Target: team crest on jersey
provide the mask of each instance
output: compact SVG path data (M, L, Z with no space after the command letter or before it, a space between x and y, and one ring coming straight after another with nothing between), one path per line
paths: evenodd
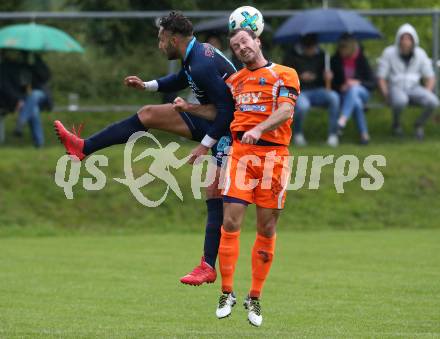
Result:
M213 46L207 43L203 43L204 51L205 56L213 58L215 54L215 50Z
M218 153L227 154L230 146L231 146L232 140L230 136L222 136L218 142L217 147L216 146L217 150Z
M262 77L260 78L259 79L259 83L262 87L263 86L266 84L266 79Z

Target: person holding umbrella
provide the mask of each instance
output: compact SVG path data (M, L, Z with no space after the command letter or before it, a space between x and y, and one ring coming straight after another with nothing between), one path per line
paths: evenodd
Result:
M333 75L332 88L339 92L343 100L341 109L343 114L339 120L339 124L342 129L353 113L356 118L361 134L361 143L366 144L369 139L367 126L364 115L364 105L369 96L369 92L374 86L373 74L367 60L364 56L357 40L382 38L380 32L366 19L354 11L332 8L321 8L302 11L285 21L275 33L274 40L279 43L288 43L295 42L307 34L316 34L319 43L328 43L339 42L338 51L332 59L332 68Z
M338 94L330 88L330 86L333 75L330 69L326 69L325 64L325 52L319 47L316 34L308 34L300 39L299 43L295 44L293 50L287 52L284 58L283 64L297 70L301 82L302 90L297 100L296 105L294 124L294 141L296 146L306 146L306 140L303 133L303 124L305 117L311 106L327 107L329 115L328 134L327 145L334 147L338 146L338 139L337 132L338 128L337 123L340 105L340 100Z
M0 29L0 48L5 56L2 62L1 80L0 97L7 109L19 112L15 135L21 137L23 127L27 122L30 126L35 146L40 148L44 143L43 131L40 120L40 109L45 106L50 109L52 105L47 86L50 76L50 70L37 53L50 51L63 52L83 52L81 45L66 33L54 27L33 23L8 25ZM29 56L33 57L33 62L29 63Z
M368 131L367 122L365 118L365 105L370 96L370 91L374 89L375 85L374 74L367 59L363 53L362 48L354 37L348 34L343 34L338 43L337 52L331 57L331 68L334 74L332 85L333 88L340 93L342 100L341 111L341 115L338 121L338 125L341 130L345 127L349 119L354 115L360 135L360 143L364 145L368 144L370 139Z

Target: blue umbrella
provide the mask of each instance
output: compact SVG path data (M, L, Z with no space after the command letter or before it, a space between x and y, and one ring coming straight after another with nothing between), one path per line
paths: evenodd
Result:
M301 37L310 34L316 34L319 42L336 42L343 34L347 33L352 35L358 40L381 38L379 31L366 19L355 12L346 10L329 8L327 9L314 9L304 11L292 17L282 24L280 28L276 31L274 38L275 42L284 43L289 43L298 41Z

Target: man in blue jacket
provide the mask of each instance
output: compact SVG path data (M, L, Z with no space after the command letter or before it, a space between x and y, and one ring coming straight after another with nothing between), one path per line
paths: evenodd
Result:
M221 52L208 44L199 43L193 35L192 23L179 12L172 12L167 16L160 19L159 26L159 49L171 60L181 59L182 67L179 73L166 76L159 79L145 82L136 76L128 76L124 81L126 86L148 91L173 92L190 87L201 104L214 104L218 113L212 122L186 112L178 112L171 104L143 106L134 116L113 124L86 139L68 131L58 120L54 123L56 131L68 154L75 156L81 160L88 155L112 145L126 143L133 133L155 129L168 132L200 142L198 146L192 150L189 162L193 163L198 156L207 154L210 149L220 164L223 150L231 141L229 135L229 125L233 118L234 104L232 97L224 81L235 72L234 66ZM193 285L215 282L216 278L215 265L220 238L220 230L223 220L223 206L218 184L220 169L218 169L216 181L206 189L208 217L205 233L204 255L199 266L181 279L182 283Z

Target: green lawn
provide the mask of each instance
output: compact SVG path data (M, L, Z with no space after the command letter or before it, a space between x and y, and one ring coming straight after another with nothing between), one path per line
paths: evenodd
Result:
M297 156L327 156L334 153L335 159L343 155L357 155L362 163L358 177L346 186L345 194L335 193L333 166L326 166L322 172L321 183L319 190L307 190L310 174L310 165L307 175L305 188L289 192L280 229L286 230L415 228L436 228L440 219L440 182L438 156L440 152L440 124L428 123L426 142L417 143L411 135L411 124L420 111L412 109L405 113L405 128L408 135L402 139L395 139L389 136L390 115L387 109L368 111L372 142L370 146L363 147L356 144L357 138L353 123L349 125L339 148L333 149L324 145L326 134L326 112L311 112L306 124L306 135L310 142L309 147L299 149L293 146L290 151ZM127 187L111 179L124 177L123 166L123 146L117 146L98 152L109 157L109 166L102 169L108 179L104 189L96 192L86 191L82 188L82 179L90 176L83 170L78 184L73 188L75 200L67 200L61 188L55 185L54 177L57 160L65 151L56 139L51 126L53 120L59 118L69 126L82 121L86 123L83 135L87 136L111 122L116 121L132 113L57 113L43 114L48 146L38 152L27 145L29 139L19 141L8 135L7 145L0 147L0 236L35 235L58 235L68 233L113 233L123 234L155 231L186 232L190 231L199 232L204 218L205 209L203 200L194 200L189 183L192 167L188 165L173 171L181 187L184 198L183 204L172 192L160 207L155 209L147 208L137 202ZM363 158L373 154L386 156L387 166L380 169L386 182L380 191L363 191L360 185L361 177L369 177L362 167ZM153 182L145 188L145 195L160 197L165 187L160 183ZM178 157L185 157L196 143L177 139L182 146L178 153ZM164 144L177 138L165 134L154 132ZM144 174L148 167L144 165L136 168L136 176ZM13 116L7 118L8 131L13 131ZM135 148L139 153L150 145ZM254 214L250 213L249 222L253 222Z
M187 165L173 172L182 188L184 203L171 193L159 208L151 209L139 204L127 188L111 179L123 176L123 146L118 146L98 152L109 157L109 166L102 169L108 178L105 188L97 192L85 191L80 183L89 174L82 170L79 184L73 189L75 200L66 200L62 189L54 183L55 165L64 151L49 131L51 120L58 118L69 123L87 121L84 136L127 114L52 114L44 116L48 146L41 150L30 149L28 136L20 142L9 137L6 145L1 147L0 176L0 337L182 337L345 337L440 337L440 178L439 174L440 134L439 125L428 124L426 142L416 143L410 135L400 141L389 137L389 111L369 111L373 141L368 147L357 146L354 126L349 127L340 148L332 149L323 145L326 132L325 115L311 114L306 126L310 146L303 149L292 148L292 153L298 156L357 155L361 161L370 154L384 155L388 164L381 170L386 182L380 191L363 191L360 185L361 177L369 177L362 167L357 178L346 185L344 194L335 193L333 166L323 168L319 190L302 189L290 192L280 221L276 260L263 297L264 324L260 330L249 326L242 306L238 305L231 318L219 322L214 314L219 284L195 288L180 285L177 279L197 263L201 254L205 213L204 201L193 199L189 179L192 167ZM236 288L241 301L250 285L250 251L254 232L244 232ZM143 192L151 197L162 194L165 185L153 182ZM246 231L254 230L255 212L251 206L244 224ZM195 143L180 141L182 145L178 157L186 156ZM146 172L148 163L135 166L136 177ZM159 133L163 145L175 138ZM10 131L14 120L9 116L7 124ZM146 145L136 147L137 154L146 149ZM407 119L405 127L409 134L411 122ZM310 167L306 179L306 188L310 178ZM417 112L409 111L412 121Z
M35 235L57 235L69 233L115 233L122 234L152 232L200 232L206 213L204 200L194 200L190 185L191 165L185 165L181 169L172 171L181 186L184 199L183 204L172 192L159 208L148 208L138 203L128 188L111 178L124 177L123 164L123 147L119 146L99 153L109 157L109 166L102 169L107 177L107 185L101 191L86 191L82 186L83 178L91 176L83 169L79 183L73 188L74 200L67 200L62 189L55 184L54 177L57 160L63 153L62 147L48 147L41 151L9 147L3 148L0 169L0 236ZM344 145L335 150L328 147L311 147L291 151L296 155L325 155L334 154L336 159L345 154L357 154L361 161L370 154L383 154L387 160L387 166L380 169L384 176L384 186L378 191L365 191L361 189L361 177L369 177L361 167L357 178L345 186L345 194L338 194L335 189L333 166L323 168L319 190L309 190L310 166L307 175L305 187L297 191L289 191L279 229L288 230L416 228L436 228L440 219L440 182L438 156L440 149L440 142L428 141L424 143L388 144L372 145L366 148L354 145ZM166 187L161 181L147 185L142 191L151 198L160 197ZM192 143L184 143L178 155L183 158L192 148ZM144 174L148 166L136 166L136 176ZM249 222L253 222L255 213L250 213ZM136 155L145 148L137 147Z
M242 337L405 337L409 338L440 336L440 230L387 230L383 231L279 232L276 259L262 299L264 322L260 329L253 328L246 322L246 314L240 302L234 309L232 317L224 320L217 320L214 313L219 290L219 281L212 285L195 288L181 285L177 279L198 260L202 243L202 234L158 234L138 236L94 236L0 239L0 337L46 337L50 336L75 337ZM236 290L240 301L250 285L250 250L254 235L250 230L242 235L241 254L236 276Z

